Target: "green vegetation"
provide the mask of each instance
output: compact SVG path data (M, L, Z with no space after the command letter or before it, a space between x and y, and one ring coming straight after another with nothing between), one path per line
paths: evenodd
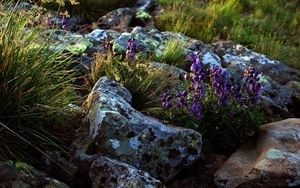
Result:
M45 130L55 122L59 123L64 117L64 107L75 99L74 87L71 82L75 79L73 71L66 69L72 63L69 56L64 55L61 51L53 52L44 35L44 42L42 42L37 30L28 27L28 18L16 14L14 10L6 11L0 19L0 107L0 159L12 158L16 159L29 160L33 159L33 154L27 149L30 147L43 148L58 147L54 138Z
M165 63L179 67L182 67L185 60L187 56L187 52L184 51L185 47L183 43L177 40L171 40L166 44L166 48L162 52L161 54L156 54L156 57L153 59L160 62Z
M188 127L199 131L203 136L203 147L205 153L220 153L228 155L235 151L239 145L254 135L258 130L261 125L270 121L266 113L266 108L260 102L262 84L259 80L260 76L253 67L249 67L244 73L243 81L238 84L228 83L227 71L216 67L210 69L206 71L202 71L202 66L199 62L200 54L195 55L191 55L193 62L190 69L191 71L186 79L182 80L182 91L175 95L164 93L161 99L164 119L175 125Z
M98 53L95 58L95 63L92 68L92 72L91 73L86 80L87 80L88 85L92 86L98 81L101 76L107 76L111 78L121 84L130 91L133 97L132 106L138 110L144 111L151 107L155 106L159 106L160 101L159 96L162 92L163 78L160 71L150 70L147 67L147 63L137 60L129 61L125 60L120 57L115 57L111 54L104 56Z
M156 25L162 30L167 30L185 33L189 36L200 39L206 42L211 42L221 39L232 40L245 45L258 52L267 54L272 58L282 61L295 68L300 69L300 2L296 0L285 1L277 0L222 0L206 1L202 2L197 0L158 0L158 3L162 5L165 10L156 20Z

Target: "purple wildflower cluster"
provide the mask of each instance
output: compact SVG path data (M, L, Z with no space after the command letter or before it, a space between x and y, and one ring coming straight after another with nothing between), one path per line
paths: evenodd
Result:
M172 96L167 93L164 93L161 99L162 103L162 107L165 109L169 109L172 108L173 104L171 100L172 100Z
M135 42L133 37L129 39L128 42L126 54L126 56L128 59L133 60L135 59L135 54L137 47L137 46L136 42Z
M228 107L231 104L235 104L242 108L247 104L250 108L258 104L258 100L262 89L262 85L259 81L259 75L253 67L249 67L246 71L245 69L244 80L245 85L243 88L242 86L238 87L233 84L228 82L227 74L227 70L217 67L213 67L205 71L204 72L200 57L201 55L200 51L195 54L193 53L189 54L189 58L192 63L190 68L190 72L184 79L187 87L181 92L176 95L177 99L177 105L173 106L172 101L173 97L169 94L165 93L162 98L162 105L164 109L171 109L176 107L176 109L182 109L186 111L193 117L200 121L202 112L207 101L210 101L210 103L215 110ZM211 104L212 100L214 104Z
M227 71L224 69L223 71L222 69L218 67L215 67L210 69L210 75L211 83L214 93L217 94L218 98L218 105L221 106L227 106L230 98L228 94L229 94L230 85L226 82Z
M254 67L250 66L244 73L244 77L243 79L245 82L246 93L248 94L248 101L251 107L257 105L260 94L261 94L262 86L261 82L258 80L260 80L259 75Z

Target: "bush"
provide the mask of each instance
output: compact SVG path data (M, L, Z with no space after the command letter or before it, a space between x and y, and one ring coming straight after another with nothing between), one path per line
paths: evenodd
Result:
M260 76L253 67L249 67L245 72L242 84L238 84L228 79L226 70L217 67L204 71L200 59L200 53L195 54L191 54L192 65L191 66L191 72L183 81L182 91L174 97L166 92L162 97L162 108L165 110L163 115L168 121L177 125L184 125L199 131L203 134L204 144L206 152L215 152L225 154L229 154L237 148L237 146L253 135L258 130L259 126L267 121L263 106L259 100L262 88L262 84L259 80Z
M63 54L62 51L53 52L45 37L42 43L37 30L27 27L29 22L26 18L15 14L14 10L4 12L5 13L0 19L0 105L0 120L1 124L0 135L0 159L10 157L28 160L32 153L25 151L33 145L44 148L44 146L55 145L51 135L45 131L47 125L55 124L53 120L60 121L63 117L63 108L75 99L74 87L71 83L74 78L74 72L66 69L71 63L70 57ZM20 137L26 138L30 144L26 143ZM2 128L6 126L9 128Z

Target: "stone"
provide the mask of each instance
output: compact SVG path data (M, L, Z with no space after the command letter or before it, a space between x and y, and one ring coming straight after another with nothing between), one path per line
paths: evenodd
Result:
M15 188L13 187L30 188L39 188L41 187L50 188L54 187L59 188L68 188L69 186L44 174L44 173L37 170L25 163L19 163L19 162L14 164L11 162L0 162L0 187L10 187Z
M93 149L90 153L95 154L100 153L110 157L132 165L140 169L148 172L154 177L165 181L170 179L176 175L183 167L191 165L196 160L200 157L202 146L202 135L194 130L166 125L153 118L147 116L139 112L130 106L130 101L129 92L124 88L114 81L106 77L102 77L96 84L83 106L87 113L87 118L90 123L90 131L89 135L92 141Z
M108 39L113 40L117 38L120 34L118 32L111 30L96 29L92 31L92 32L87 35L86 35L92 42L97 43L101 42L103 44L106 38L110 38Z
M262 126L257 138L241 146L241 148L236 151L215 174L215 182L218 187L230 188L239 187L277 187L300 186L300 119L296 119L294 118L268 124Z
M135 13L135 12L133 9L129 8L120 8L116 10L114 10L112 11L100 18L97 22L98 26L102 29L109 29L119 31L127 31L129 30L129 26Z
M140 170L130 165L111 159L107 157L101 157L94 161L91 166L89 173L90 177L92 181L92 187L97 188L97 187L106 188L114 187L117 188L126 188L130 187L139 188L164 188L165 186L158 180L150 176L149 173Z
M136 7L138 11L148 11L152 9L154 5L155 1L153 0L137 0Z
M75 55L79 55L85 52L88 48L92 46L92 44L89 40L89 39L80 34L72 33L62 30L57 30L55 31L49 30L42 33L42 34L50 37L52 45L51 44L52 50L57 51L61 50L69 52Z
M78 170L78 169L71 161L64 157L62 153L60 152L51 152L47 151L41 158L41 169L46 173L58 179L59 180L63 181L69 185L71 185L76 181L75 176Z
M155 50L160 49L163 47L160 42L153 38L152 37L144 28L138 26L134 28L133 29L131 33L126 32L121 34L113 43L113 52L116 53L120 53L124 54L126 52L127 48L127 43L130 38L134 38L135 41L137 45L137 51L142 53L145 55L152 55Z

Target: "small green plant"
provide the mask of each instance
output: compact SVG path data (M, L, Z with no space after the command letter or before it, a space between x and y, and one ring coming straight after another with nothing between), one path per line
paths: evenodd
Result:
M62 51L55 51L51 50L51 45L45 37L43 42L41 42L39 33L36 29L28 27L30 25L28 19L17 14L14 10L7 10L0 19L0 107L0 120L1 124L0 129L0 159L12 158L23 160L30 160L31 154L28 150L34 145L38 147L45 148L45 146L56 147L56 141L46 130L46 125L51 125L64 119L64 107L75 99L75 89L72 82L75 78L73 71L67 69L72 63L70 57L65 55ZM24 142L20 137L28 140L28 143Z
M263 123L266 123L267 119L264 112L263 106L259 101L262 88L262 84L260 81L260 76L252 66L245 72L242 84L230 83L226 71L217 67L211 68L206 71L202 69L202 65L200 61L200 53L190 55L192 64L190 68L191 72L182 83L182 91L174 97L166 92L162 97L162 108L165 110L163 115L169 122L195 129L202 133L206 152L215 152L225 154L229 154L233 151L242 143L254 134ZM177 102L173 101L177 98Z
M182 67L184 62L186 58L185 46L184 45L181 41L175 40L170 40L166 45L165 49L163 50L161 54L157 54L155 58L154 58L155 60L160 62L165 63L179 67Z

